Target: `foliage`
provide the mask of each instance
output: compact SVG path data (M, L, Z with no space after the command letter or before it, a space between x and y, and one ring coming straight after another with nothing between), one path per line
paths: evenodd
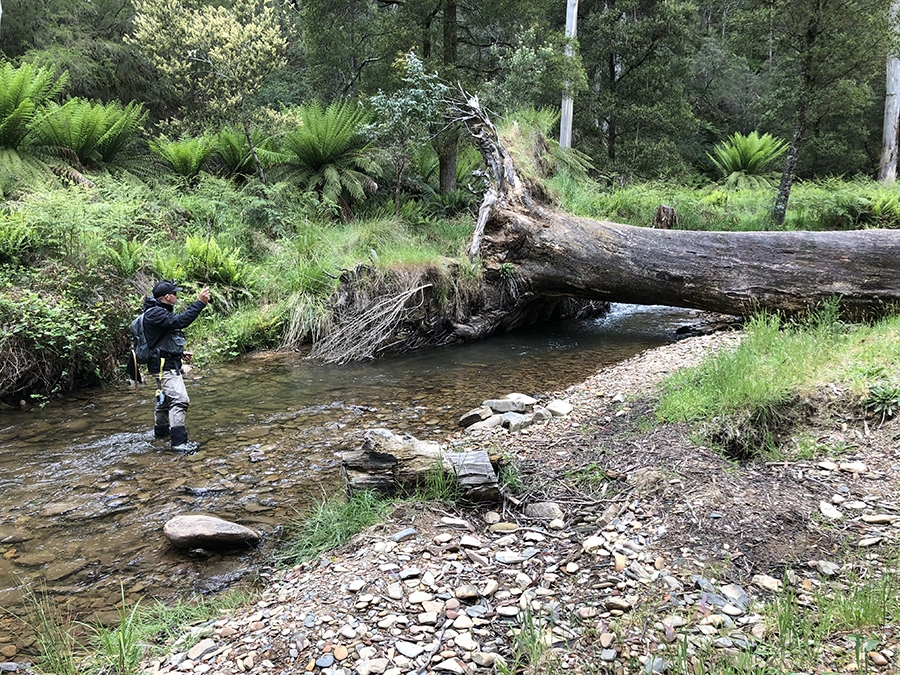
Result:
M36 590L30 586L25 586L24 593L26 615L23 619L33 632L39 656L38 664L42 671L59 675L78 675L80 671L76 656L79 647L72 633L72 619L64 614L56 602L45 589Z
M881 418L882 423L888 418L894 417L900 410L900 384L889 381L878 381L871 386L865 401L865 408Z
M576 101L573 145L591 154L597 167L605 173L624 173L649 177L684 175L686 167L679 152L678 139L692 136L698 124L685 92L691 65L692 30L696 7L687 1L664 2L660 0L615 0L611 2L592 4L579 24L579 42L595 47L581 53L591 89Z
M40 293L21 286L8 277L0 279L0 397L6 398L30 392L41 400L72 387L98 383L111 375L115 369L116 344L122 337L120 326L124 324L126 308L123 303L104 299L99 295L107 284L119 285L95 273L90 275L70 273L49 279ZM111 292L108 297L118 297Z
M400 210L400 193L406 172L418 152L429 144L436 130L443 125L445 108L443 101L449 92L449 87L434 73L426 73L423 62L411 51L395 62L395 67L403 70L403 86L389 95L381 91L369 101L375 113L375 119L368 130L373 140L383 148L393 166L395 186L395 214Z
M172 140L162 137L149 143L150 149L155 154L176 174L189 180L196 178L202 169L207 159L212 153L214 149L206 138L190 138L179 140Z
M289 522L286 529L287 537L277 557L281 564L289 565L312 560L318 555L346 543L351 537L365 528L382 520L390 509L390 504L371 492L354 493L349 499L335 497L321 502L313 512Z
M140 664L143 650L140 640L140 616L138 612L140 605L140 599L129 607L126 599L124 585L120 582L121 600L117 608L119 624L110 629L101 624L91 625L93 647L97 658L101 663L102 672L110 672L116 675L128 675L135 672Z
M492 54L496 57L500 67L498 75L485 84L483 91L484 104L501 113L508 113L516 110L545 108L551 106L558 107L564 92L574 98L587 91L587 80L582 60L576 44L572 50L572 56L566 56L567 41L562 35L556 34L549 35L533 26L516 37L514 45L498 43L491 46Z
M675 207L678 214L679 229L737 231L763 230L771 225L771 189L745 187L734 190L726 190L714 185L687 187L667 182L647 182L607 187L558 175L546 181L549 187L561 202L562 208L574 214L643 226L652 226L656 208L662 203ZM848 181L831 179L817 182L801 182L794 190L793 204L783 227L794 230L837 230L870 227L900 228L900 185L883 185L871 180Z
M517 170L522 177L534 181L552 177L557 174L564 174L580 181L586 180L588 172L594 169L589 157L577 150L560 148L558 141L550 137L551 130L559 121L559 114L555 109L545 108L540 110L528 109L517 110L503 118L499 129L501 140L514 158Z
M212 139L212 149L220 169L219 173L229 178L238 178L246 179L256 173L250 145L244 132L232 127L227 127L220 130ZM251 133L254 149L266 168L272 165L278 158L275 148L275 139L258 129L254 129Z
M215 284L222 285L230 289L247 289L252 282L251 271L239 256L239 252L235 249L223 249L213 237L188 236L185 242L186 259L183 269L187 277L200 281L204 284Z
M755 130L746 135L736 132L725 141L715 146L712 155L707 155L725 179L725 187L738 188L764 188L772 186L766 174L772 164L787 151L787 143L767 133L761 135Z
M267 73L282 66L286 41L279 26L277 13L271 0L236 0L228 6L195 6L175 0L135 0L134 39L158 70L184 90L198 92L206 105L231 117L243 111L247 97L259 90Z
M326 107L316 102L299 108L302 127L285 135L283 140L284 166L290 179L296 181L302 189L316 192L322 202L338 204L345 219L352 215L350 208L354 201L364 200L367 194L378 189L373 177L380 175L381 169L373 157L371 145L363 133L363 128L371 119L370 113L354 103L334 103Z
M123 239L116 240L113 245L107 247L107 252L109 259L113 262L119 273L126 277L134 277L143 267L145 262L144 258L146 249L145 245L138 241Z
M49 103L45 111L33 124L29 134L29 139L33 145L52 150L75 164L77 168L111 163L135 138L138 129L147 116L143 107L132 102L125 106L115 101L106 104L94 103L75 98L71 98L61 105Z
M0 63L0 148L18 149L25 139L36 114L61 91L67 80L67 73L57 77L55 69L36 67L27 63L17 67L8 62Z
M23 264L37 251L41 248L41 239L37 231L33 228L17 213L0 213L0 265L16 265Z

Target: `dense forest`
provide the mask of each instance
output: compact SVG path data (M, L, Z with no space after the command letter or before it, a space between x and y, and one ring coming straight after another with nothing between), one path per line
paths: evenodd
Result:
M565 37L566 3L526 0L477 3L464 0L225 0L4 0L0 14L0 355L0 398L15 403L28 394L44 400L54 393L114 376L127 343L126 326L154 277L179 278L190 289L212 283L215 309L192 329L202 358L225 358L258 348L296 347L329 333L338 283L368 269L369 293L422 286L423 274L439 301L466 312L465 297L476 292L480 269L463 254L484 187L481 159L445 101L473 93L498 122L523 174L541 183L541 197L577 214L648 225L660 203L677 207L679 227L697 229L847 229L898 226L900 202L892 186L874 182L881 158L886 91L885 69L895 41L888 0L722 0L694 3L683 0L584 0L577 5L577 37ZM572 150L562 150L556 141L562 96L574 99Z

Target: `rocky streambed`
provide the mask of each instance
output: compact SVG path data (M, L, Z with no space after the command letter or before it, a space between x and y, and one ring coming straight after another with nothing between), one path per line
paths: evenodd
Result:
M266 587L257 603L204 625L190 627L168 650L167 656L145 663L144 673L320 673L324 675L398 675L446 672L462 675L492 672L501 662L515 670L529 654L547 661L534 669L621 673L692 672L717 659L743 659L747 668L762 668L772 657L772 632L778 630L768 601L788 586L797 605L810 605L818 593L844 594L859 580L896 576L896 546L900 517L896 488L900 470L893 425L872 429L861 419L833 417L815 422L823 446L846 449L841 457L738 465L693 442L690 429L674 425L650 426L639 423L650 393L662 376L740 338L732 333L690 339L639 355L555 396L571 403L573 412L513 433L498 427L454 434L447 443L455 450L483 449L518 468L520 487L495 508L470 510L448 506L401 504L387 521L358 535L351 544L310 564L265 573ZM815 646L820 672L895 671L900 647L896 623L869 628L870 640L863 645L838 630L827 643Z

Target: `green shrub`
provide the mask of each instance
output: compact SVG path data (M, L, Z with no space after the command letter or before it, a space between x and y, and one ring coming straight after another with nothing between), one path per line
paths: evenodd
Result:
M277 557L282 564L288 565L311 560L322 553L346 543L352 536L365 528L382 520L390 509L390 504L371 492L354 493L349 499L334 497L324 501L310 514L290 521L286 529L287 537L282 549Z
M350 208L354 202L363 200L378 187L373 179L381 175L381 169L374 156L371 145L362 129L371 119L371 113L353 103L336 102L326 107L313 103L300 108L299 113L303 125L283 138L283 168L291 180L296 182L304 190L314 192L326 208L336 205L345 221L352 215Z
M118 356L124 352L123 336L129 310L120 296L121 280L106 278L97 271L88 274L74 275L55 268L35 272L44 279L38 282L26 278L0 279L0 399L32 394L42 400L74 387L97 384L117 371ZM40 292L27 287L40 287Z
M252 271L240 257L237 249L223 249L214 238L209 237L187 236L185 243L186 259L184 263L184 272L187 277L209 284L216 284L223 285L231 289L248 289L252 283Z
M16 67L8 61L0 64L0 147L5 148L17 149L24 143L35 115L61 91L68 79L67 73L57 76L54 69L38 67L26 63Z
M213 147L206 138L190 138L179 140L170 140L164 137L150 142L149 146L152 152L160 158L165 166L179 176L189 180L196 178L202 169L207 159L213 153Z

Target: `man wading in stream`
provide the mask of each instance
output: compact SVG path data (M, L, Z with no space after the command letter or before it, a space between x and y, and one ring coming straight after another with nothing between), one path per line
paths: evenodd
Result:
M185 417L189 401L182 374L182 363L190 361L191 352L184 352L185 338L182 330L190 325L210 301L210 290L205 286L185 311L175 314L173 310L178 299L177 295L182 289L172 281L162 280L154 285L151 297L144 298L143 311L143 325L147 342L151 349L148 371L157 382L159 394L156 401L154 434L156 438L171 437L172 451L191 454L199 447L199 443L189 441L185 425Z

